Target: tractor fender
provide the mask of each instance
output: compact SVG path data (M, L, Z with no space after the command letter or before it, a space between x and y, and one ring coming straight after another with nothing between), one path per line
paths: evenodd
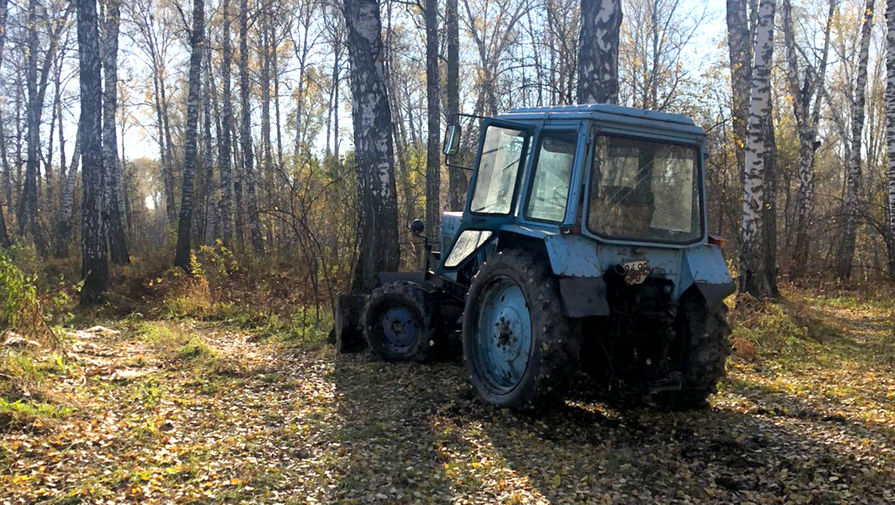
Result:
M564 311L566 316L573 318L577 318L593 316L610 316L610 310L607 298L607 287L603 277L560 277L558 283Z
M607 297L607 287L602 275L597 256L597 249L593 241L577 235L552 235L545 238L544 243L553 273L559 277L559 287L565 313L569 317L576 318L594 316L608 316L610 312Z
M702 295L706 302L706 306L711 310L717 309L724 299L735 291L735 284L729 272L720 247L716 245L707 244L701 246L688 249L684 251L684 262L686 266L682 272L680 286L681 293L691 286L695 286Z

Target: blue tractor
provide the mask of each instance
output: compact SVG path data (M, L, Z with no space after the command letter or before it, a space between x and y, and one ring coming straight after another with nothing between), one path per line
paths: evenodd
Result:
M368 295L340 297L337 303L336 336L340 349L348 349L360 335L375 355L389 361L429 359L440 349L459 343L471 382L482 399L501 408L526 409L560 400L579 372L588 372L605 390L667 408L690 408L703 405L724 373L729 347L724 299L735 290L720 247L724 242L708 235L705 194L705 133L690 118L599 103L595 105L516 109L494 118L482 118L464 211L443 213L440 237L427 239L428 256L422 271L380 274L381 285ZM472 148L458 122L451 122L443 148L449 162ZM422 237L424 225L416 220L411 231Z

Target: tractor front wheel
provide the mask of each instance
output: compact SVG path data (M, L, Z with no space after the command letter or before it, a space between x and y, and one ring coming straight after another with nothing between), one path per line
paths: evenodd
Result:
M527 250L510 250L497 253L484 263L472 281L465 305L462 332L464 360L472 382L481 398L496 406L524 410L546 403L561 400L568 385L569 373L572 363L574 338L569 321L564 315L555 278L551 274L546 258Z
M437 310L433 296L420 285L408 281L387 284L375 289L371 294L365 307L363 317L364 338L374 354L386 361L425 361L431 357L436 347L437 335L436 318Z

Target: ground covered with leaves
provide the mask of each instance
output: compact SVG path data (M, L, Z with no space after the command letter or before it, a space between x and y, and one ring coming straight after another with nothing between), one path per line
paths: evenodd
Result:
M173 311L98 320L66 331L59 350L28 354L26 349L6 349L2 374L25 377L0 403L0 503L595 503L789 503L794 504L895 503L895 302L819 296L790 288L781 303L765 304L743 300L732 314L736 355L729 361L728 374L707 410L679 413L615 407L581 394L554 411L537 414L517 414L483 405L476 398L460 361L446 360L431 364L384 364L363 353L337 357L320 329L299 333L281 320L251 321L234 316L198 315L183 301Z

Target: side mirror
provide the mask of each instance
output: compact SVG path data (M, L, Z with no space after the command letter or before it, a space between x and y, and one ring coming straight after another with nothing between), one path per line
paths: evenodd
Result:
M410 230L413 235L418 236L422 234L425 229L425 225L423 221L419 219L414 219L410 226Z
M448 127L443 146L443 154L447 156L452 156L458 154L461 135L461 126L457 123L451 123Z

